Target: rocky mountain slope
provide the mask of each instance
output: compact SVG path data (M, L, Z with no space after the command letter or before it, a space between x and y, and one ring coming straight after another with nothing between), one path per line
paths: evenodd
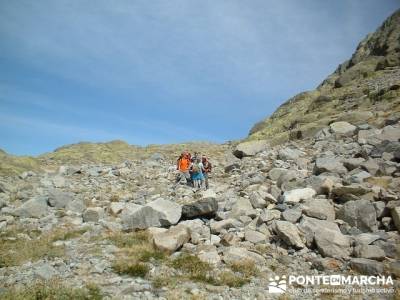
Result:
M301 93L290 99L282 105L269 117L255 125L250 131L248 139L267 139L272 143L278 143L299 138L313 136L318 130L335 121L346 121L356 124L361 124L367 121L377 126L382 126L382 122L389 116L396 118L400 118L400 9L386 20L376 32L367 36L358 46L351 59L339 65L336 71L321 83L316 90Z
M214 170L209 191L196 191L184 184L175 184L175 161L158 152L145 159L133 159L120 164L100 164L64 165L53 171L25 172L17 176L3 176L0 180L0 299L28 298L31 293L45 293L59 297L61 292L71 297L132 299L269 299L268 284L270 277L293 274L323 275L336 274L392 275L394 280L391 293L380 298L392 299L399 284L400 268L399 262L400 228L400 122L379 129L367 124L357 126L344 122L336 122L325 128L311 140L296 141L274 147L252 142L238 145L234 152L242 151L242 159L235 158L228 148L213 156ZM341 299L340 293L329 297ZM376 295L363 296L372 299Z
M63 147L38 157L21 159L0 152L0 299L194 299L349 299L348 294L303 291L299 296L288 291L282 295L269 294L268 285L272 277L286 275L376 275L392 276L394 283L377 287L387 289L385 294L369 293L350 295L358 299L395 299L399 297L400 275L400 122L393 110L398 109L398 56L388 55L399 50L389 41L398 39L398 27L392 23L400 17L397 12L379 31L366 39L349 62L342 66L315 91L297 96L278 110L275 116L256 128L248 140L237 145L197 143L178 145L135 147L120 141L101 144L82 143ZM214 166L208 190L196 190L182 182L176 184L175 157L185 149L209 155ZM367 97L360 94L365 87L377 84L378 88L373 96L372 87ZM373 73L352 78L365 67ZM292 130L280 131L293 120ZM292 112L294 107L302 111L301 118ZM289 288L310 288L305 285L297 284ZM352 288L348 285L332 288Z

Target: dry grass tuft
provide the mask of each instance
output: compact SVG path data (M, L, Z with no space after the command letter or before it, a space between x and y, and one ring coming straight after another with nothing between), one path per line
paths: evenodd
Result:
M4 233L0 237L0 267L7 267L20 265L29 261L33 262L45 257L47 258L51 258L64 256L65 252L63 247L53 245L54 240L51 233L39 235L38 237L36 231L30 235L23 232L18 232L18 229L13 228Z
M114 271L120 274L127 274L133 276L144 277L149 273L150 268L147 262L152 261L159 261L165 259L165 254L159 250L155 249L146 231L139 231L132 233L114 233L106 237L120 249L118 255L113 264Z
M93 284L89 284L84 288L72 288L67 286L61 282L56 280L52 280L50 281L38 281L28 286L21 288L15 288L7 289L4 293L0 294L0 299L5 300L27 300L50 299L65 299L88 300L99 300L104 298L98 286Z

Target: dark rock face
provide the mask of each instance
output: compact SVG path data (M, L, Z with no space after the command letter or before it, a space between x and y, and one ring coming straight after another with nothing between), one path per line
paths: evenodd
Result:
M182 217L186 219L189 219L205 217L207 218L214 217L218 209L218 204L215 198L210 198L206 199L201 199L192 203L183 205L182 208Z

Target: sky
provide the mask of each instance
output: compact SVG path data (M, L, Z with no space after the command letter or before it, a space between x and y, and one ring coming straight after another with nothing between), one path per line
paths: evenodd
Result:
M332 1L310 0L254 0L250 1L232 0L56 0L0 0L0 148L14 155L36 155L51 151L60 146L82 141L103 142L119 139L137 145L176 143L188 141L222 142L244 138L255 123L273 113L278 106L297 93L313 89L341 63L350 57L360 40L373 31L400 6L399 0L342 0Z

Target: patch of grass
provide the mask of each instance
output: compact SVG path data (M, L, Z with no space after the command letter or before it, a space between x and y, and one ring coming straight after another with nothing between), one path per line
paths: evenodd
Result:
M114 234L108 236L107 239L108 239L116 246L120 248L132 247L133 246L146 244L150 243L150 240L148 234L144 231L137 231L139 232L127 233L112 233Z
M158 288L165 286L173 287L178 283L184 281L195 281L213 285L235 287L240 287L250 282L251 278L259 273L258 269L253 261L245 261L233 264L230 265L231 270L224 271L214 270L211 265L202 261L196 256L185 253L172 260L168 261L168 265L178 271L179 275L169 276L158 276L153 279L153 287Z
M250 279L242 276L236 275L235 273L228 271L224 271L220 273L217 281L218 283L218 285L226 285L230 287L240 287L249 282L250 282Z
M104 298L100 290L97 286L93 284L89 284L84 288L72 288L67 286L61 282L54 280L52 281L40 281L36 282L31 285L21 288L15 288L7 289L5 293L0 294L0 299L5 300L25 300L64 299L87 300L99 300Z
M211 284L215 284L215 279L211 276L212 266L209 264L200 260L197 256L186 254L182 254L177 258L173 260L169 263L174 269L181 271L184 276L192 280Z
M60 257L65 254L64 247L54 246L53 243L53 236L50 234L43 234L36 238L36 233L31 235L34 237L26 236L21 236L22 232L18 232L18 229L12 229L0 236L0 267L17 266L29 261L33 262L45 257L49 258Z
M165 253L161 251L153 249L149 250L150 249L144 249L142 253L139 254L139 256L138 260L142 262L148 262L152 259L157 260L161 260L165 259Z
M152 283L154 288L160 288L165 286L174 287L180 282L179 277L175 276L157 276L152 279Z
M237 262L231 264L230 267L233 270L231 271L237 272L243 274L243 276L248 277L246 278L258 275L259 272L253 260L243 260L243 261Z
M136 277L145 277L148 273L150 269L148 265L144 263L132 261L127 259L123 259L115 262L112 266L113 269L116 273L121 274L125 274L130 275Z
M121 249L118 256L113 263L113 267L114 271L120 274L126 274L139 277L145 277L150 269L149 265L146 263L152 260L162 260L166 257L164 253L154 248L154 247L146 231L140 231L132 233L114 233L106 238Z
M67 240L79 237L89 230L89 228L87 228L83 227L85 228L73 229L59 229L55 230L52 234L52 240L54 241L63 240Z
M118 196L120 195L115 194L110 197L110 202L119 202L120 197Z
M193 274L203 273L208 271L212 268L209 264L202 261L196 256L187 254L183 254L178 257L170 262L170 265L174 268L178 270L182 271L186 273Z

